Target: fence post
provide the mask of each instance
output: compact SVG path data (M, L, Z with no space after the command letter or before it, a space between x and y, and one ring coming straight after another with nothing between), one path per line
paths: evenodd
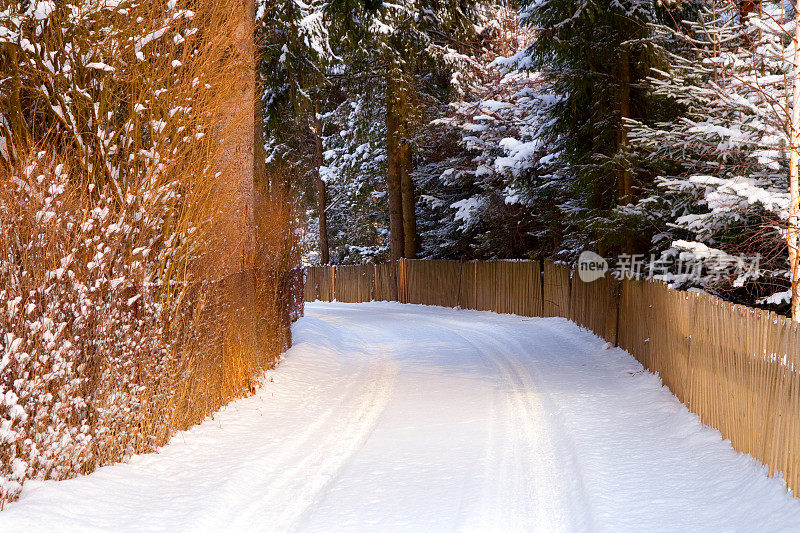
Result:
M398 301L405 304L405 279L406 273L404 260L399 258L398 263Z
M409 292L408 269L408 259L404 258L402 259L403 265L403 303L409 303Z
M572 305L572 292L573 276L574 270L570 264L567 268L567 295L566 304L567 308L564 317L569 319L571 315L572 311L571 307Z
M624 285L622 280L616 280L613 278L609 278L613 288L612 295L615 307L614 336L614 347L619 347L620 308L622 303L622 293Z
M474 260L473 265L473 289L474 295L473 306L474 310L479 308L478 303L478 287L477 278L478 262Z
M544 311L545 307L545 284L544 265L545 259L537 260L539 268L540 299L540 303L537 317L545 317Z
M463 258L459 261L459 276L458 287L457 306L460 310L462 301L461 299L463 279L463 267L464 263Z
M336 266L331 264L331 301L335 301L336 299Z
M407 303L408 280L407 279L407 260L404 258L399 258L397 264L397 275L398 301L401 303Z

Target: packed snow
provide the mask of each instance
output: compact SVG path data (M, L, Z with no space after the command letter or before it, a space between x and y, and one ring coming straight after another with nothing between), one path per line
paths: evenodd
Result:
M736 453L717 431L705 427L632 357L564 319L505 316L490 313L388 303L353 304L312 303L294 329L295 344L253 397L237 400L200 425L178 435L160 451L68 481L29 482L19 500L0 514L1 531L272 531L391 530L608 531L800 531L800 502L748 455Z

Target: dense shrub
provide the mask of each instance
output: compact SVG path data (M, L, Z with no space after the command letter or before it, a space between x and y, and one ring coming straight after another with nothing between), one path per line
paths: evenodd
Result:
M268 207L285 199L268 194L260 198L262 227L277 235L260 238L256 256L232 276L213 277L221 271L209 266L220 238L216 219L231 169L220 165L229 128L242 126L231 121L230 102L242 97L241 87L232 82L253 69L242 41L242 12L214 0L6 2L0 13L0 486L0 505L18 495L26 478L61 479L155 448L177 430L199 421L231 399L252 390L256 379L288 342L287 273L295 260L292 208Z

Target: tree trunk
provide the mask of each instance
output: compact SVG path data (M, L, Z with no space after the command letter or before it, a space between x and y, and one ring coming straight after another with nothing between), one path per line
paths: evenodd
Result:
M624 50L621 55L619 68L620 70L619 78L620 90L620 122L617 137L617 154L626 149L628 143L627 130L625 119L631 118L632 114L631 97L631 84L630 55L628 51ZM625 205L629 204L633 201L632 190L632 176L627 164L619 164L618 169L617 181L618 195L618 205Z
M745 25L745 21L750 14L760 10L761 4L761 0L739 0L739 24L743 29ZM753 45L753 40L748 32L743 34L743 45L745 48L752 49Z
M322 128L319 119L319 104L315 101L314 110L315 162L316 168L315 173L318 219L318 223L320 260L320 264L325 265L329 264L330 260L329 253L329 245L327 228L326 199L326 185L320 174L320 168L323 164L322 135Z
M793 80L793 105L790 132L789 146L790 152L790 178L789 182L790 194L790 204L787 242L789 253L791 276L791 305L792 317L794 321L800 322L800 264L798 254L798 212L800 208L800 189L798 185L798 164L799 160L798 145L800 122L800 0L798 0L795 15L796 26L794 39Z
M401 180L401 188L403 219L404 241L404 257L410 259L416 258L416 225L415 202L414 185L411 177L412 167L412 160L410 147L407 141L404 141L401 146L400 162L401 166L400 174Z
M386 79L386 116L387 184L389 207L390 231L390 256L392 260L397 260L404 256L405 247L403 213L401 166L400 127L397 84L394 71L388 71Z
M627 148L628 142L627 127L625 119L632 118L630 53L627 49L623 48L620 59L619 69L620 99L620 121L617 134L617 157L619 158ZM627 205L633 203L632 174L626 161L618 160L617 190L618 188L617 205ZM633 234L627 230L624 237L623 252L633 254L634 243Z

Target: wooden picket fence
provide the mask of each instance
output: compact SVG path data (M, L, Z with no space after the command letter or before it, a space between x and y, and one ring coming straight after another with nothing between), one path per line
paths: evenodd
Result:
M770 474L781 473L789 489L800 490L800 334L797 323L771 312L734 304L704 293L676 291L657 281L604 277L586 284L573 274L569 266L546 261L486 261L402 260L380 265L327 266L306 268L304 300L356 302L383 300L510 313L524 316L565 317L632 354L645 368L658 374L671 391L707 425L716 428L740 451L747 452L768 466Z

